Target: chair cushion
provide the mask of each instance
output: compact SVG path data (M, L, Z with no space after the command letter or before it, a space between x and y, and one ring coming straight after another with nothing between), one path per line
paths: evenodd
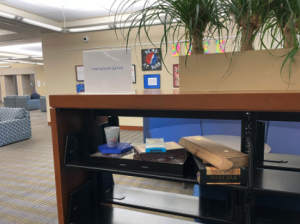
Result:
M20 99L24 98L28 100L30 100L31 99L29 95L24 95L26 96L17 96L18 99Z
M23 108L9 108L3 107L1 108L0 109L0 121L4 121L16 119L21 119L25 117L26 115L26 110Z

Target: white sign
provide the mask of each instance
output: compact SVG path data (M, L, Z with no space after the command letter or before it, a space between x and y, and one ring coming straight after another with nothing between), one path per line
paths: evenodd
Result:
M40 87L41 85L40 80L37 81L37 86Z
M114 50L88 51L83 52L84 66L85 88L85 92L88 93L133 93L132 86L132 75L131 68L132 70L131 55L131 49L118 49Z
M76 67L77 73L77 81L84 81L84 67L82 66L78 66Z
M148 85L151 86L156 86L157 84L157 78L148 78Z

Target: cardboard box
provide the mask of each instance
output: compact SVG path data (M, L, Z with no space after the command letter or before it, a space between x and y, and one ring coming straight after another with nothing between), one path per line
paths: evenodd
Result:
M165 143L166 151L165 153L147 153L146 150L146 144L135 146L134 147L139 154L141 159L142 160L146 160L159 159L169 157L181 157L179 156L185 157L186 155L186 151L184 147L175 142L167 142Z
M179 144L186 148L189 152L203 160L207 161L210 164L221 170L227 170L231 169L244 167L248 167L248 154L242 153L228 147L212 141L201 136L191 136L189 137L183 137L179 142Z
M224 171L217 168L198 158L197 156L193 155L193 164L195 175L197 176L197 180L200 185L245 185L247 184L248 176L248 172L247 168L237 168Z

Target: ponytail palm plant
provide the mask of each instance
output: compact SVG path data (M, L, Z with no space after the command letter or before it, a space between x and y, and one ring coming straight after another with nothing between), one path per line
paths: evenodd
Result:
M155 1L146 0L142 9L134 12L127 16L126 21L120 24L121 29L128 28L124 36L127 47L133 28L137 28L136 41L141 41L141 32L145 32L148 40L153 43L149 34L150 29L153 28L153 25L158 23L163 25L163 33L160 40L160 47L165 46L166 55L168 51L168 42L172 42L176 43L181 40L185 40L192 48L192 55L204 54L203 42L204 38L213 37L216 32L219 37L222 32L227 32L227 28L224 22L226 19L218 0L153 0ZM125 0L118 7L115 18L115 27L118 27L117 17L121 17L126 16L126 11L132 7L137 3L142 2L139 0L134 0L133 2L129 0ZM127 24L127 25L122 28L122 24Z
M281 67L281 71L287 62L289 62L289 78L291 78L291 66L294 62L294 58L296 54L299 50L299 37L298 39L299 34L300 22L299 18L300 14L300 0L270 0L271 2L270 6L271 10L270 16L266 25L263 29L263 35L267 34L271 35L272 40L271 44L271 48L276 48L280 47L289 48L288 53L284 55L285 59ZM267 47L262 41L262 45L267 49Z
M276 43L275 47L281 45L287 48L291 48L298 47L297 35L299 32L300 22L299 18L300 8L300 1L296 0L272 0L270 6L271 10L271 15L267 24L264 30L270 33L274 40L273 44Z
M240 43L240 50L242 51L253 50L253 43L256 36L261 30L261 29L267 20L269 16L270 12L270 0L220 0L225 12L227 13L227 16L232 19L234 24L232 30L237 29L236 37L234 43Z

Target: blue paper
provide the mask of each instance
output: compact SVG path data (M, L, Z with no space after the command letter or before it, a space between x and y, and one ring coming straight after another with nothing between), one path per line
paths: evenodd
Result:
M119 154L124 153L132 149L132 145L128 144L130 143L123 142L119 142L117 146L115 147L108 147L107 144L102 145L98 146L99 151L104 154Z

